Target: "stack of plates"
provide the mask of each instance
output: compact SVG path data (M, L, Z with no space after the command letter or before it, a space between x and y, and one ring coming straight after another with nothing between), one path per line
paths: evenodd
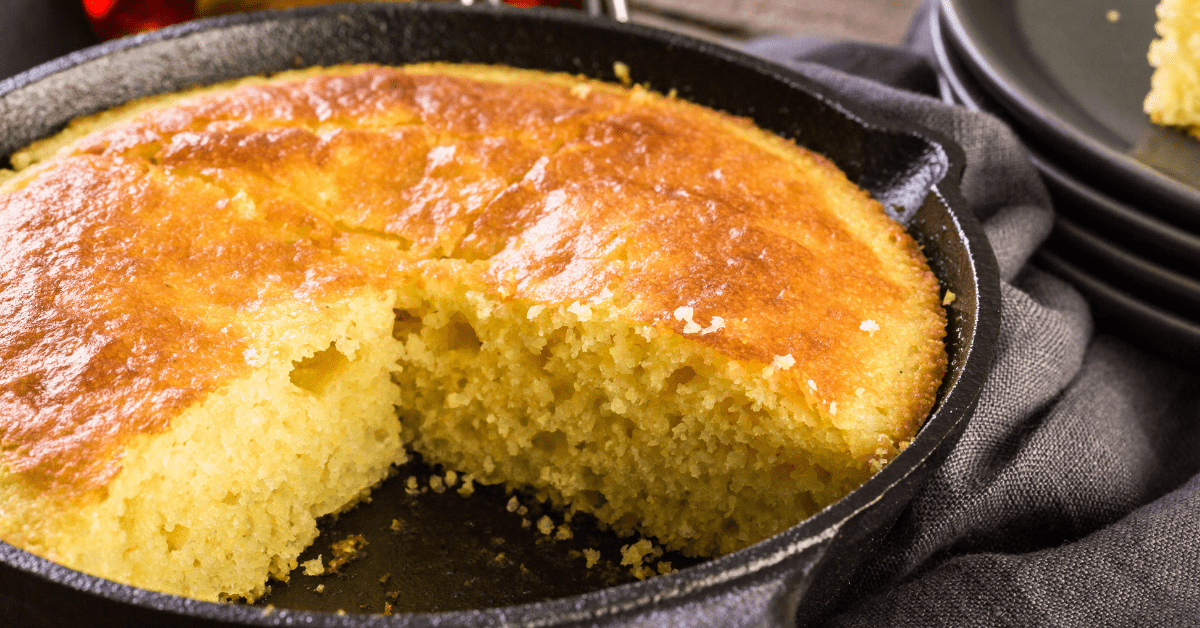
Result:
M1101 4L1086 0L942 0L929 25L942 79L942 99L996 114L1008 121L1030 149L1035 163L1052 194L1058 216L1053 234L1033 262L1073 283L1091 303L1098 327L1131 339L1149 349L1193 366L1200 365L1200 142L1179 131L1152 126L1141 109L1152 71L1145 56L1154 34L1154 3L1143 0L1109 0Z

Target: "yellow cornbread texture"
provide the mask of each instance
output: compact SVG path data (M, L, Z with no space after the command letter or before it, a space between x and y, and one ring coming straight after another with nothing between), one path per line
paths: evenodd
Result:
M1148 56L1150 64L1155 68L1151 81L1151 89L1145 100L1144 109L1154 123L1184 128L1193 136L1200 138L1200 3L1195 0L1161 0L1156 9L1158 19L1155 27L1159 38L1150 44Z
M739 119L658 94L565 76L495 67L430 64L399 69L358 66L309 70L140 101L72 123L64 132L13 156L14 171L0 179L0 269L7 335L0 336L0 538L77 569L138 586L208 600L262 595L268 576L284 578L316 534L315 518L350 507L415 449L431 462L466 475L461 492L477 482L530 488L569 511L586 511L621 534L650 534L665 548L699 556L728 553L778 533L844 496L899 453L929 413L946 366L939 287L911 237L827 160Z

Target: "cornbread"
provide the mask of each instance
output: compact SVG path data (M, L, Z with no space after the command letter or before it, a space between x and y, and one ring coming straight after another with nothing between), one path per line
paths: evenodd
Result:
M1200 49L1197 45L1197 38L1200 34L1200 3L1195 0L1161 0L1156 7L1157 18L1156 29L1159 38L1151 43L1148 54L1149 63L1155 68L1151 81L1151 89L1144 102L1144 110L1155 124L1180 127L1200 139Z
M305 70L140 101L75 122L60 134L18 153L0 185L0 292L5 312L0 357L0 538L71 567L134 585L201 599L260 596L270 575L284 580L316 533L315 518L352 506L413 450L474 482L527 487L570 512L587 511L618 532L651 534L665 548L699 556L731 552L786 529L851 491L905 447L931 409L946 366L939 287L912 238L829 161L737 118L642 89L511 68L432 64L395 68L359 66Z

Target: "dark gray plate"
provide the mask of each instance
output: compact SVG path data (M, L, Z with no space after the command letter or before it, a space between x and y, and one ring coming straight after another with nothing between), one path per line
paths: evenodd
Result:
M1145 57L1154 35L1154 3L1144 0L1113 0L1101 3L1084 0L940 0L946 27L943 36L990 95L1039 141L1053 161L1072 164L1072 170L1088 184L1143 211L1194 231L1200 229L1200 143L1180 132L1151 125L1142 110L1152 71ZM1113 24L1105 17L1110 9L1118 12L1121 18Z
M1041 173L1055 200L1056 210L1140 256L1194 277L1200 268L1200 235L1165 222L1117 200L1082 181L1072 173L1041 155L1037 139L1027 133L1021 137L1031 151L1031 160ZM932 11L929 24L940 81L941 97L947 102L991 113L1009 122L1019 131L1024 131L1011 117L978 83L955 52L946 44L940 11Z
M1097 324L1103 328L1128 337L1128 330L1135 330L1135 336L1141 346L1193 368L1200 366L1200 324L1183 318L1152 305L1125 292L1096 277L1076 264L1046 249L1042 249L1034 256L1036 264L1072 283L1096 310Z
M1059 214L1053 239L1037 254L1037 264L1073 283L1088 300L1101 327L1186 364L1197 365L1200 353L1200 323L1196 319L1196 278L1200 268L1200 237L1161 221L1113 199L1082 182L1030 148L1032 161L1044 178ZM941 10L931 11L929 24L942 101L993 114L1012 122L1006 111L983 90L945 39ZM1134 295L1163 297L1164 290L1171 306L1165 309ZM1028 147L1035 140L1022 136ZM1083 269L1100 270L1101 276ZM1122 289L1113 285L1114 280L1122 284ZM1148 260L1160 261L1161 267Z
M999 283L995 261L979 226L956 192L962 165L961 149L941 136L921 127L881 123L856 112L856 105L798 74L722 47L646 28L593 20L574 12L458 6L427 3L389 3L373 5L335 5L283 12L239 15L197 22L87 49L0 82L0 158L34 139L50 134L71 118L141 96L296 66L357 61L400 63L433 60L486 62L577 73L612 81L614 60L633 68L633 80L740 115L826 155L884 204L900 208L899 218L922 245L937 277L959 297L948 309L949 368L933 412L910 447L856 491L795 527L749 548L660 577L580 594L550 593L544 601L494 607L385 616L211 604L146 591L80 574L0 542L0 614L46 625L176 626L233 624L342 626L551 625L794 625L797 619L814 620L836 603L856 571L961 433L986 377L999 324ZM490 586L507 587L515 583L493 578ZM407 569L401 559L392 569Z
M1070 219L1060 216L1056 220L1053 232L1045 247L1064 259L1076 262L1114 287L1121 289L1150 304L1200 325L1200 280L1167 269L1134 255Z

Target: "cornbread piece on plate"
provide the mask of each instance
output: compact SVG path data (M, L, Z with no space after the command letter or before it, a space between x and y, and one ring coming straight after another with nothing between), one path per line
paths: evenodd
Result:
M1161 0L1156 9L1158 19L1156 28L1159 38L1151 43L1148 54L1149 62L1155 69L1151 81L1151 90L1145 99L1144 108L1154 124L1182 127L1195 137L1200 138L1200 45L1200 0Z
M203 599L261 596L268 575L284 578L316 533L315 518L350 507L412 450L484 482L528 486L564 508L589 512L617 531L653 534L665 547L701 556L730 552L782 531L848 493L898 453L915 434L933 404L946 364L939 286L910 236L827 160L737 118L654 93L565 76L495 67L430 64L396 69L361 66L315 69L144 100L81 121L12 157L17 170L0 183L3 331L0 335L0 538L77 569L143 587Z

